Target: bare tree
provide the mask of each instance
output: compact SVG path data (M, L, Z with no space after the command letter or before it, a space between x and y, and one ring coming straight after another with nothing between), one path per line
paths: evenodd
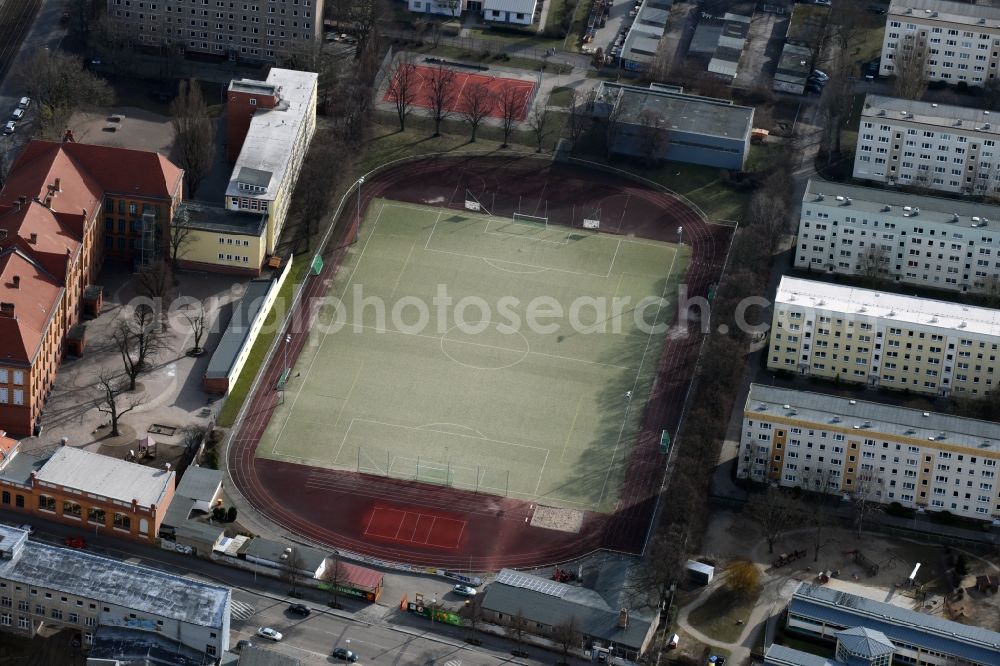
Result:
M503 140L502 147L507 147L511 133L523 106L527 101L522 92L518 89L511 87L506 87L497 95L497 103L501 116L503 135Z
M494 103L494 99L488 88L479 82L464 87L461 95L463 106L461 113L462 118L469 124L471 131L470 143L475 143L477 130L484 119L491 113Z
M918 37L916 33L909 33L900 38L893 55L893 71L895 78L893 85L893 93L897 97L913 100L920 100L927 88L926 67L928 51L923 38Z
M569 108L568 106L569 114L567 124L573 151L575 151L577 144L589 125L591 120L589 113L585 105L585 99L574 90L570 93Z
M637 115L639 140L642 147L642 157L646 166L651 167L656 165L663 157L660 152L669 141L669 134L666 121L660 112L650 109L645 109Z
M142 396L133 395L126 399L121 399L121 395L129 391L128 382L123 378L116 377L110 370L103 367L99 372L97 385L98 395L93 404L100 413L107 414L111 420L111 436L120 436L119 421L121 417L143 404Z
M865 519L871 514L881 510L884 488L884 480L875 469L873 465L862 466L855 478L855 488L852 498L856 513L855 517L858 535L862 534Z
M60 139L71 116L78 110L108 106L114 103L114 92L105 80L84 69L80 59L62 52L45 49L37 49L18 70L23 86L29 90L40 110L38 116L43 136L54 139Z
M419 81L415 67L411 60L406 57L400 57L391 76L391 80L388 91L389 98L394 104L399 122L401 131L405 131L405 121L416 99L419 86Z
M466 600L463 609L463 614L467 619L470 632L469 642L474 645L479 645L481 641L477 637L477 630L482 621L482 595L477 595Z
M280 579L292 587L288 596L298 597L297 586L303 575L302 571L304 570L306 565L302 556L297 548L292 547L291 552L285 553L286 557L281 562L280 575Z
M567 663L568 654L571 649L580 645L582 641L582 634L579 629L579 622L575 616L570 616L567 620L552 628L552 639L559 645L563 659L561 663Z
M827 532L831 519L831 509L834 503L828 495L838 492L838 485L828 469L815 469L811 470L807 468L802 472L801 481L801 488L808 493L800 505L801 521L811 527L811 544L814 554L814 562L818 561L819 555L823 548L835 541Z
M360 58L365 49L379 40L378 21L387 13L380 0L355 0L351 6L349 16L358 42L356 48L355 57Z
M768 552L773 553L775 544L780 535L798 525L800 517L799 507L784 492L768 485L763 492L752 495L745 507L748 517L760 527L768 545Z
M320 579L330 586L332 594L331 606L336 609L340 609L339 598L340 589L348 582L347 570L343 565L339 553L334 553L329 559L329 564L324 570Z
M154 301L158 301L160 311L166 310L172 300L175 289L175 279L169 263L161 261L155 261L138 272L135 277L135 286L138 293Z
M175 142L178 152L178 163L184 169L187 180L188 195L193 197L199 185L209 173L215 156L215 125L208 112L208 108L196 79L181 81L177 97L171 103L172 124L175 134Z
M992 274L977 280L973 285L977 298L984 306L996 309L1000 306L1000 275Z
M190 223L190 211L185 207L181 207L170 224L168 243L169 243L170 261L173 267L177 269L178 261L186 254L188 247L198 238Z
M857 274L862 277L869 286L874 287L883 282L889 274L888 266L890 262L890 257L885 247L873 239L859 256Z
M145 304L140 304L116 322L112 335L112 341L121 358L128 381L128 391L135 390L137 377L146 369L151 358L163 348L161 326L157 324L157 316L153 308Z
M455 83L456 74L453 70L446 68L439 63L430 73L428 83L432 115L435 125L434 136L440 136L440 127L443 120L450 116L452 107L456 98Z
M546 109L540 104L536 104L529 113L527 121L530 129L534 136L536 141L536 153L541 153L544 141L549 132L546 123L548 117Z
M310 251L312 240L319 235L321 222L328 218L333 197L337 192L337 185L351 168L350 151L335 133L329 130L319 130L315 136L309 148L292 197L292 206L290 218L301 221L300 232L295 239L297 243L304 243L306 252Z
M607 161L611 159L621 126L625 108L623 104L618 103L611 106L607 117L604 122L604 139Z
M523 644L524 638L528 628L528 621L522 609L518 609L516 613L511 618L506 630L506 633L515 641L517 653L520 653L520 649Z
M202 303L198 302L196 308L193 312L185 312L184 316L190 327L194 339L192 348L187 352L193 356L200 355L203 351L201 343L205 333L207 325L207 313Z
M766 240L766 250L769 255L773 255L779 246L785 232L788 211L783 197L777 196L772 187L765 183L764 187L757 191L751 199L746 218L748 223L760 229L762 238Z

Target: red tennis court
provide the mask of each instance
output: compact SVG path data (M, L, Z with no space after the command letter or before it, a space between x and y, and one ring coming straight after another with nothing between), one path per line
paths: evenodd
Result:
M466 526L465 520L439 512L431 513L393 508L375 505L369 517L364 535L412 545L443 549L454 549L458 547Z
M446 109L452 113L461 113L468 109L468 103L463 92L470 86L480 84L487 88L495 100L508 90L513 90L518 100L518 109L515 117L517 121L522 121L526 118L530 100L535 88L535 82L521 79L507 78L488 74L465 72L457 70L448 70L454 73L454 93ZM437 68L424 65L411 65L416 75L416 88L413 105L424 108L433 108L431 80ZM503 115L499 102L494 102L488 116L501 119ZM394 102L394 82L388 86L384 98L384 102Z

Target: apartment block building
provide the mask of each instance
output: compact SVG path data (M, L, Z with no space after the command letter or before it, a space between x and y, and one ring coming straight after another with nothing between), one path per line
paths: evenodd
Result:
M957 292L980 291L996 283L1000 272L1000 206L909 194L896 191L855 186L810 179L803 195L794 263L797 268L841 275L877 276L885 280Z
M1000 374L1000 311L985 308L825 283L784 276L781 281L774 300L768 368L834 380L934 395L984 396L993 390Z
M157 1L121 0L107 0L107 13L117 37L133 45L172 49L177 51L213 55L231 60L266 62L281 61L305 48L321 46L323 37L323 0L251 0L247 2L228 2L201 0L161 0Z
M948 512L970 518L988 520L1000 516L1000 425L990 422L805 391L752 383L745 406L737 470L738 477L833 494L843 494L885 504L897 502L909 508Z
M970 3L939 0L893 0L887 13L880 68L880 76L892 76L896 74L896 58L901 49L918 49L926 53L925 76L932 81L943 81L954 84L964 81L970 85L980 86L997 77L997 68L1000 61L1000 7L989 3Z
M921 187L937 191L977 195L997 192L1000 187L1000 156L996 144L1000 136L1000 119L986 110L901 99L868 94L862 109L853 177L893 185Z
M205 663L216 663L229 648L231 591L228 587L207 583L83 551L30 540L24 530L0 525L0 631L33 637L43 625L75 629L81 633L85 648L90 645L97 630L103 627L125 628L167 638L202 655Z
M183 195L183 172L158 153L76 143L69 132L63 142L31 141L15 161L0 193L0 338L5 342L0 354L0 428L18 436L33 434L64 353L67 336L80 319L85 306L100 310L100 292L90 292L105 256L137 264L154 260L168 242L170 221Z

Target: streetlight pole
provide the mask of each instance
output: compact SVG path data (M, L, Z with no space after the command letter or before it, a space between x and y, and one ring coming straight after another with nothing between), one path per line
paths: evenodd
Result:
M678 244L683 244L683 228L682 226L678 226L677 230L678 238Z
M357 220L355 228L355 242L357 241L359 233L360 225L360 206L361 202L362 186L365 181L364 177L360 177L357 181Z
M284 353L284 360L282 372L280 379L281 383L281 404L284 404L286 386L290 369L288 366L288 346L292 338L291 334L286 334L285 338Z

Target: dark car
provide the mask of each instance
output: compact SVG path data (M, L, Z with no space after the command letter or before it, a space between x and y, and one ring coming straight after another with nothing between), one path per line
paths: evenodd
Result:
M815 94L817 95L822 94L823 88L822 86L812 83L806 85L805 90L806 94Z
M64 545L69 547L78 549L82 549L86 547L86 543L84 537L68 537L64 539Z
M292 604L288 607L288 611L290 614L297 615L303 617L307 616L311 613L311 609L304 605L296 603L297 604Z
M869 4L867 7L867 11L874 14L879 15L886 15L888 9L886 6L874 4Z
M250 640L242 639L236 645L236 651L240 652L247 648L252 648L253 644Z
M333 650L332 655L335 658L350 663L356 662L358 658L357 654L345 648L338 647Z

